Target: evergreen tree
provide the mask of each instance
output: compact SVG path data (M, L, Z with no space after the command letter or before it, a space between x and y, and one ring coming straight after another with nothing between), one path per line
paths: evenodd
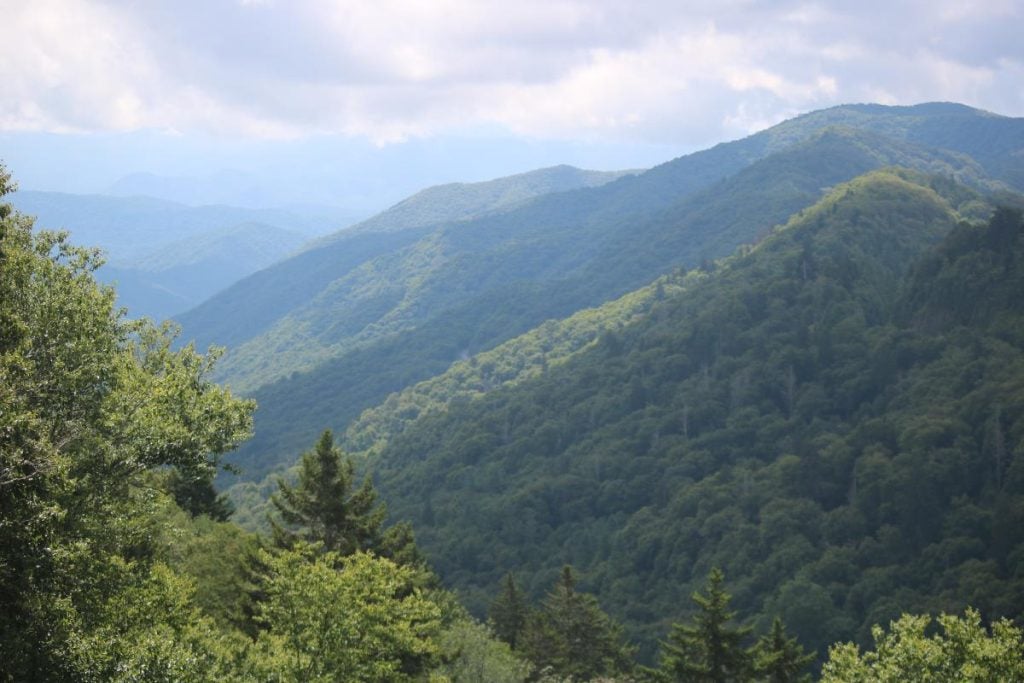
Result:
M173 497L177 505L194 516L205 515L216 521L224 522L230 518L235 509L225 494L217 494L213 484L214 471L209 471L190 476L184 475L175 468L167 474L164 486Z
M724 683L747 680L751 674L753 653L742 647L742 642L752 630L748 627L731 627L727 624L735 617L735 612L729 611L728 606L731 597L723 588L724 574L717 568L712 568L703 595L695 591L692 598L699 608L690 625L674 624L667 640L662 642L661 663L655 677L667 681L692 681L704 683Z
M354 465L334 444L331 430L325 430L313 450L305 453L301 458L298 482L295 486L288 485L283 479L278 480L279 491L270 498L282 521L271 518L275 543L279 547L290 548L299 540L323 544L323 550L346 556L361 550L381 551L382 527L386 514L385 506L376 502L376 493L367 477L360 487L354 490Z
M576 579L570 566L565 566L557 583L544 600L541 609L528 618L522 638L522 650L540 672L585 681L601 676L613 676L628 672L633 668L633 648L623 643L623 628L601 610L594 596L576 591Z
M489 611L489 621L496 636L514 649L517 648L520 638L525 627L528 613L528 606L520 589L516 584L513 574L509 572L505 578L502 591L491 604Z
M769 683L808 683L812 680L810 674L800 673L816 658L814 653L806 654L796 639L788 637L781 619L776 616L769 633L761 637L754 649L754 666L757 674Z

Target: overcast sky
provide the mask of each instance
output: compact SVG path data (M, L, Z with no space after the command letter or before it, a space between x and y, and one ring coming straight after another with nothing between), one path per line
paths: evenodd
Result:
M960 0L828 2L747 1L451 0L151 0L142 2L90 0L0 0L3 23L0 45L0 139L21 158L24 140L43 140L72 149L91 140L136 140L142 133L189 148L256 145L281 149L319 139L370 150L424 148L445 139L503 141L495 149L533 149L540 162L559 151L597 165L648 165L670 150L681 153L742 136L799 113L846 102L913 103L949 99L1014 117L1024 115L1024 3L1019 0ZM531 163L528 153L514 163Z

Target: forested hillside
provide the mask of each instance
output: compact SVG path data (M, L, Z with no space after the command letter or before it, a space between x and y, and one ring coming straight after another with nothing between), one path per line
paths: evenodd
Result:
M357 231L393 231L459 220L468 220L514 207L537 197L554 192L562 192L580 188L601 186L626 175L634 175L635 171L591 171L563 165L477 183L454 183L426 188L385 211L354 226Z
M247 478L256 478L287 461L325 425L341 430L361 411L410 384L444 371L452 362L493 347L544 322L622 295L679 266L691 268L705 260L726 256L740 244L754 242L793 213L819 199L829 187L869 170L894 164L949 176L988 192L1002 187L1002 181L987 174L987 166L961 153L920 144L928 139L921 127L934 116L956 118L966 131L986 130L992 116L964 108L915 110L829 110L800 118L738 142L720 146L599 187L541 196L519 207L476 219L384 234L357 231L304 254L230 290L184 320L187 338L197 329L201 341L216 341L219 334L205 335L199 318L211 320L232 348L220 376L259 401L254 440L242 448L236 460Z
M425 229L440 223L462 221L500 210L551 192L601 185L620 177L623 173L589 171L563 166L477 183L457 183L429 188L354 226L328 235L303 253L245 279L222 294L177 317L199 347L215 344L235 346L266 331L275 321L314 297L332 282L377 256L398 250L422 237ZM407 233L388 236L382 233Z
M1019 571L1024 485L1019 481L1024 414L1024 365L1020 290L1024 252L1020 213L1005 210L981 228L960 221L957 208L977 208L978 197L961 186L889 170L839 186L760 245L712 268L654 306L642 319L604 333L596 344L533 378L423 413L372 457L375 480L396 515L412 520L434 568L478 610L485 608L506 571L515 571L533 595L551 583L564 562L580 568L584 585L648 644L665 632L713 565L724 568L741 614L781 617L804 644L821 652L836 639L867 640L869 627L906 611L958 610L971 603L988 616L1021 614L1024 597Z

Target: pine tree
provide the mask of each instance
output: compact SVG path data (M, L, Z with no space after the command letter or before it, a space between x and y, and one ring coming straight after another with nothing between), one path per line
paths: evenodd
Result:
M200 473L189 476L183 475L178 469L171 469L166 476L165 487L170 492L178 506L193 516L205 515L216 521L224 522L230 518L234 511L234 507L225 494L217 494L213 484L214 472L210 471Z
M769 683L808 683L812 680L810 674L800 673L816 658L814 653L807 654L795 638L788 638L782 620L776 616L769 633L761 637L754 649L754 666L759 676Z
M660 667L656 674L659 679L667 681L692 681L704 683L725 683L749 679L752 666L752 653L741 645L752 629L748 627L731 627L727 625L735 616L735 612L729 611L727 606L732 597L723 590L724 574L715 567L710 573L705 589L705 595L695 592L691 597L699 608L690 625L674 624L667 640L662 642Z
M576 591L576 581L571 567L565 565L557 583L544 599L541 610L530 614L522 638L522 650L539 671L583 681L629 672L633 666L633 648L623 643L623 628L601 610L594 596Z
M354 466L350 458L346 458L334 444L331 430L325 430L313 450L302 455L298 480L295 486L288 485L282 478L278 480L279 491L270 498L282 521L271 518L275 543L278 547L291 548L297 541L322 542L324 551L332 551L344 556L363 550L381 551L382 527L387 509L376 501L376 493L369 478L365 479L360 487L354 490Z
M516 649L526 624L529 608L523 595L516 583L513 575L510 571L505 577L502 591L490 605L489 614L489 620L496 637L508 644L511 648Z

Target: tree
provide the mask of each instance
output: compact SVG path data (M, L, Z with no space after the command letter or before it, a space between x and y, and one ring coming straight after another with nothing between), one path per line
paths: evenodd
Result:
M489 620L496 636L515 650L526 624L529 607L511 572L504 579L502 591L490 605L489 614Z
M769 633L761 637L754 649L754 670L769 683L810 683L811 679L810 674L800 674L816 658L814 653L806 654L796 639L788 637L781 619L776 616Z
M666 681L694 681L716 683L745 680L750 676L752 665L752 653L742 647L742 642L752 630L748 627L731 627L727 625L735 616L735 612L729 611L728 607L731 597L723 588L724 574L717 568L712 568L705 588L706 596L696 592L691 597L700 610L694 616L690 625L674 624L666 641L662 641L660 665L655 673L656 677Z
M633 667L633 648L623 643L623 628L601 610L594 596L576 591L576 580L571 566L563 567L559 580L545 598L540 609L530 615L524 630L521 649L538 671L585 681L601 676L612 676L630 671Z
M217 494L213 481L213 472L206 476L201 475L188 477L175 469L167 473L164 487L170 492L178 506L193 516L205 515L213 520L223 522L228 520L233 512L233 506L225 494Z
M127 320L115 306L113 289L98 286L92 275L101 262L98 252L70 245L66 234L33 230L33 221L4 204L0 206L0 680L103 680L102 652L89 644L94 633L110 633L104 652L113 657L141 636L138 630L118 628L125 611L112 607L151 587L159 571L153 562L152 510L159 495L145 481L150 472L172 467L188 477L203 477L216 470L221 455L249 435L253 402L239 400L207 380L218 353L198 354L192 346L173 350L174 327ZM165 614L143 627L151 632L166 631L175 615ZM0 166L0 197L14 189L8 172ZM171 580L162 583L174 594L181 585ZM165 602L171 606L188 604L172 596Z
M979 612L968 607L963 617L943 614L938 618L939 630L926 636L933 621L930 617L905 614L891 625L888 633L877 624L871 629L876 649L861 654L858 647L851 643L837 644L832 647L822 673L822 683L844 683L852 681L867 683L893 683L905 681L937 681L950 683L964 681L1024 681L1024 632L1005 618L993 623L989 634L982 624Z
M279 490L271 499L283 523L271 519L275 541L280 548L292 547L298 540L323 543L323 550L349 555L361 550L381 551L381 527L386 516L386 507L376 502L376 493L369 478L365 478L361 486L354 491L354 466L350 458L345 458L335 445L331 431L325 430L313 450L302 455L297 485L291 487L282 479L278 479Z
M467 615L457 618L443 630L439 637L439 642L446 655L444 663L435 673L445 677L444 679L461 683L521 683L527 680L530 672L530 664L518 657L507 644L494 638L487 627L477 622Z
M360 551L345 557L333 552L319 553L300 541L293 549L263 554L270 571L267 600L260 606L260 618L268 628L260 633L256 646L256 680L386 682L407 681L430 669L437 660L441 610L412 586L413 570Z

